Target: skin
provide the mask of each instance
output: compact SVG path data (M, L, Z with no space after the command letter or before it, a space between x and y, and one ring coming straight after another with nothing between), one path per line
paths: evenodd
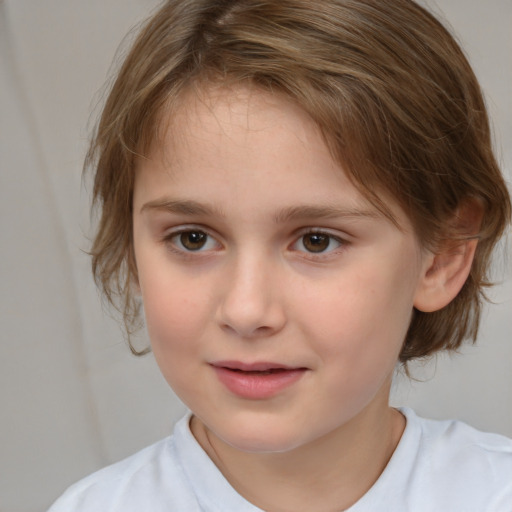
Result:
M432 280L433 255L422 250L405 214L390 200L391 208L401 228L395 226L366 201L332 158L314 123L301 109L283 97L247 88L233 90L211 89L200 96L188 95L147 158L139 160L134 188L134 249L148 332L156 360L167 382L194 413L191 427L194 435L236 490L260 508L271 511L339 511L355 503L377 480L397 445L406 422L400 413L388 407L391 378L415 306L434 294ZM246 399L231 393L219 379L211 363L228 359L248 363L266 361L303 369L302 376L290 386L265 400ZM202 237L203 245L190 250L190 242Z

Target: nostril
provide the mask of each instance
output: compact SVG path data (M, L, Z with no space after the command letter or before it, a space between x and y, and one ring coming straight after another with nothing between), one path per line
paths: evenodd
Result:
M226 288L223 290L217 312L217 320L222 329L227 332L234 333L243 338L265 337L281 330L285 317L282 303L274 287L268 285L260 266L254 266L251 271L247 271L246 275L240 275L236 272L225 284Z
M251 338L264 337L272 334L272 332L276 330L269 326L260 326L253 329L249 328L244 329L243 327L239 326L237 327L229 323L224 323L222 326L223 330L233 333L245 338Z

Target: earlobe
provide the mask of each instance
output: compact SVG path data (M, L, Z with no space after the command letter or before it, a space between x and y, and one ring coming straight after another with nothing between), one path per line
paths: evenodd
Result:
M447 305L454 299L461 289L469 276L477 244L477 239L471 239L459 243L436 254L431 254L426 257L421 279L416 292L414 303L415 308L424 312L433 312L441 309Z
M483 208L481 202L475 199L464 201L458 209L451 223L452 232L456 234L453 238L445 241L435 253L429 252L424 257L421 278L415 295L414 308L424 312L433 312L441 309L450 303L457 295L466 281L470 273L478 241L478 235L481 225L483 213Z

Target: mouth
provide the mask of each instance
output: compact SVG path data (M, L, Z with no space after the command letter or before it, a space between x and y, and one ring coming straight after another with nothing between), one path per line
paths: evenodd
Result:
M235 372L252 375L250 374L257 375L269 375L277 373L282 373L290 370L282 368L274 368L266 370L250 370L248 371L240 369L232 368L224 368L226 369Z
M306 370L306 368L289 366L278 363L268 362L245 363L237 361L218 361L210 364L216 368L222 368L230 371L251 374L269 374L289 371L302 370Z
M219 361L211 364L220 382L233 394L246 399L261 400L273 397L299 381L307 371L308 369L304 367L294 367L272 362L243 363L238 361Z

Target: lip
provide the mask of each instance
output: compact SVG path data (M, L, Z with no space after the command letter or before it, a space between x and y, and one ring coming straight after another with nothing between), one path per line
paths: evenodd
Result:
M220 382L232 393L242 398L256 400L262 400L270 398L278 394L287 388L299 381L308 369L304 367L294 367L272 362L263 362L245 363L237 361L220 361L209 364L214 370Z

